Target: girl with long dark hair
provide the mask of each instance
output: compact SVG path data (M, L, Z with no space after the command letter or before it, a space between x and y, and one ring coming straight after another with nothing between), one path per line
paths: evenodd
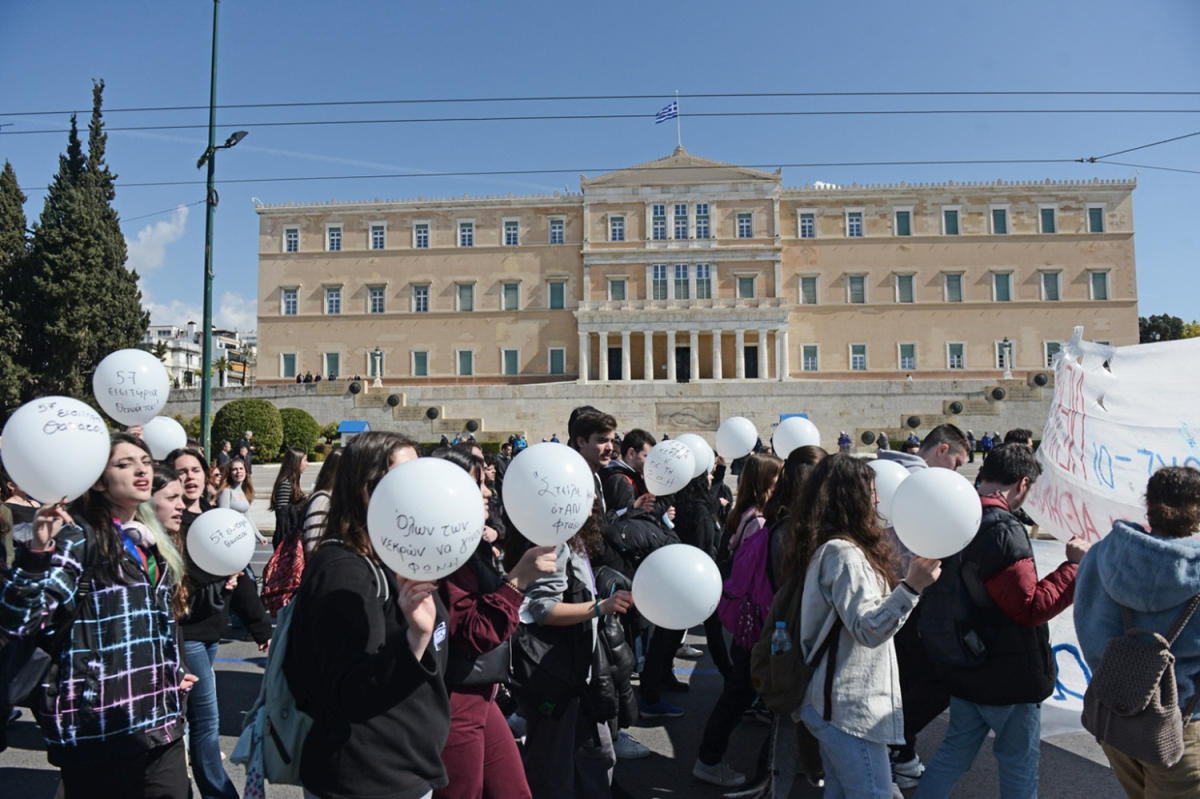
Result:
M188 526L202 513L214 507L212 500L208 495L207 484L210 469L206 458L198 448L181 448L171 452L163 462L176 471L184 491L185 509L183 515L183 525Z
M763 514L783 466L783 461L774 455L766 452L748 455L739 480L735 501L727 517L726 528L718 553L718 563L731 561L742 541L767 524Z
M306 559L315 549L316 545L324 531L329 508L331 494L342 455L342 449L337 449L330 453L322 464L305 512L303 539Z
M272 544L277 548L281 541L281 534L287 531L286 523L280 518L286 512L289 505L297 505L305 501L305 495L301 483L302 476L308 465L307 453L300 447L289 447L284 453L283 460L271 493L271 508L276 514L276 526Z

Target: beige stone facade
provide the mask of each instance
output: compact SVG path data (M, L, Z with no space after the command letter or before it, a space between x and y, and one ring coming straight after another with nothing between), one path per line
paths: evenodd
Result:
M1008 367L1018 378L1042 368L1077 324L1089 338L1121 345L1138 343L1131 181L939 184L784 188L781 175L696 158L680 149L667 158L582 181L579 194L260 206L258 382L294 382L297 373L375 376L378 363L384 384L397 386L630 381L864 379L994 379Z

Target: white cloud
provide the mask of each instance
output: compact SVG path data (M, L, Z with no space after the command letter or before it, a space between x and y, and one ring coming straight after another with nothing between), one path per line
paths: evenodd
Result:
M136 240L126 237L128 256L127 267L143 276L147 271L160 268L165 260L167 246L184 236L189 210L187 206L180 206L174 210L169 218L146 226L137 233Z
M246 299L242 294L234 292L224 292L214 313L213 325L219 329L235 329L241 331L255 330L256 326L257 305L255 299ZM153 302L146 298L143 305L151 313L151 324L185 326L188 321L202 323L202 306L175 300L165 303Z

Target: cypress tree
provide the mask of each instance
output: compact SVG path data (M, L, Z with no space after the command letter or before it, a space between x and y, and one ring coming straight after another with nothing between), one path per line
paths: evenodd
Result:
M15 298L17 286L26 269L29 255L29 242L26 230L26 219L23 206L27 196L20 190L14 168L7 161L0 176L0 425L20 405L21 387L25 377L25 372L17 357L22 340Z

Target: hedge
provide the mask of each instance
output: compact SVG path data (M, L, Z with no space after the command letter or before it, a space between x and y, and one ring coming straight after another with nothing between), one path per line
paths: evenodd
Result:
M248 429L254 433L252 442L255 446L252 459L257 463L279 461L283 439L283 424L279 410L270 402L264 399L242 398L227 403L215 414L212 429L212 438L215 446L225 439L235 444Z
M279 412L283 427L283 440L282 449L293 447L301 448L305 453L313 453L321 434L321 427L309 413L299 408L281 408Z

